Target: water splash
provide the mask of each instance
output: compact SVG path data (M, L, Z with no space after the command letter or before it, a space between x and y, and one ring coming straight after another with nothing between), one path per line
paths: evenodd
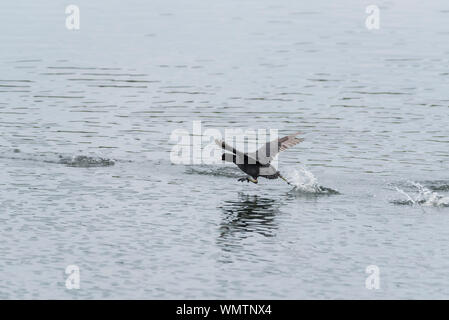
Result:
M70 167L79 167L84 168L97 167L101 167L112 166L116 163L113 160L99 157L81 156L73 156L71 157L62 157L59 161L60 164L64 164Z
M397 192L401 194L406 197L406 200L399 200L393 201L394 204L405 205L417 205L439 207L449 207L449 196L444 196L427 188L420 184L415 182L410 182L410 185L414 188L417 193L415 194L410 194L406 192L398 187L395 187Z
M339 194L339 192L333 189L329 188L319 185L316 177L310 171L303 167L293 170L289 172L287 171L286 179L290 182L290 184L294 186L294 190L302 193L313 194Z

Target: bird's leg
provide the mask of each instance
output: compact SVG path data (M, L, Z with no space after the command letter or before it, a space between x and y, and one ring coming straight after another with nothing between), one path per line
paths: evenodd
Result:
M279 174L279 177L290 185L292 184L286 179L286 178Z

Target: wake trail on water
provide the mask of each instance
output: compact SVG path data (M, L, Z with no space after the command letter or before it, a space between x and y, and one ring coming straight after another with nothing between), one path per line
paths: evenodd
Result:
M0 159L17 160L24 161L41 162L59 164L64 165L70 167L87 168L94 167L104 167L113 166L116 160L114 160L98 156L76 155L65 155L54 153L35 153L33 154L21 152L18 148L10 151L8 150L2 150L0 155Z

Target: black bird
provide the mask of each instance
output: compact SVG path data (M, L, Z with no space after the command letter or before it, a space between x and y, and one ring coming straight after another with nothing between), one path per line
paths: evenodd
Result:
M271 163L273 159L278 153L303 141L305 139L295 137L301 132L297 132L293 134L267 143L255 152L251 153L243 153L230 146L221 140L214 140L222 149L233 153L222 153L222 160L235 163L240 169L248 175L247 177L241 178L237 181L244 181L258 183L257 179L259 176L270 179L275 179L280 178L290 184Z

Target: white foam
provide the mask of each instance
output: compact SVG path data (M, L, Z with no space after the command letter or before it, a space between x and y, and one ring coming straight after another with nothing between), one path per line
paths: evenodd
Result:
M306 168L302 167L298 169L294 169L287 173L286 178L297 190L308 193L322 193L323 191L313 173L309 171Z
M409 194L396 186L396 190L407 198L407 203L413 205L417 204L425 206L444 207L449 207L449 196L444 196L432 191L418 183L414 182L410 182L411 185L416 188L418 193L414 195Z

